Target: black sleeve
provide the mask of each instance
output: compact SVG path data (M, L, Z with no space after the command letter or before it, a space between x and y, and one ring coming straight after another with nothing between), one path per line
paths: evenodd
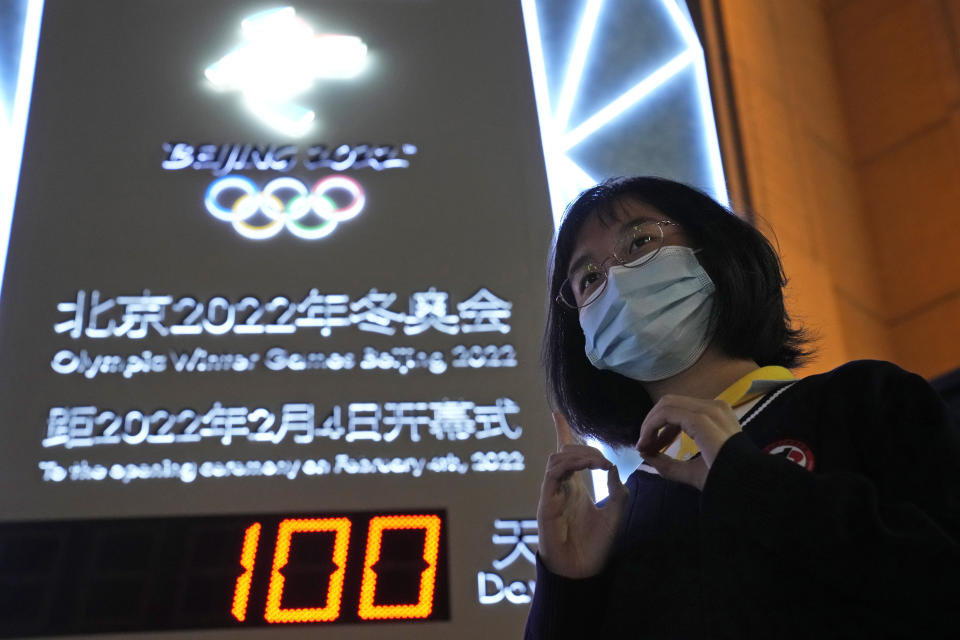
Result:
M922 378L889 365L867 369L857 399L850 389L825 390L857 409L845 414L857 424L832 424L828 427L848 429L858 451L849 466L857 471L810 472L781 457L764 454L744 432L729 439L721 449L709 473L701 499L701 517L709 532L730 544L748 545L767 558L787 557L795 579L806 581L810 590L828 588L838 601L850 602L877 617L870 624L896 635L916 636L917 632L957 616L956 595L960 590L960 450L956 430L942 401Z
M524 640L583 640L596 636L591 631L597 622L599 612L603 609L610 582L607 572L585 579L571 579L554 574L545 567L537 554L537 576L534 593L526 625Z

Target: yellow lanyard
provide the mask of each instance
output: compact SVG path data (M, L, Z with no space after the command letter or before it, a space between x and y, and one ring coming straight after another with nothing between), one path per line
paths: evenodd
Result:
M748 402L774 389L796 379L789 370L780 366L764 366L753 371L735 382L718 395L716 399L724 401L733 408ZM687 460L699 452L697 445L686 433L681 433L680 446L674 457L680 460Z

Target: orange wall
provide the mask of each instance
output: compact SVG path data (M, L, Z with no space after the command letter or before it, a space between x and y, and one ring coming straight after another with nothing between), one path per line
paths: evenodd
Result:
M849 0L827 3L824 8L841 82L841 95L849 127L852 154L879 261L879 273L884 299L884 316L896 355L901 364L931 377L960 366L960 182L960 0Z
M960 367L960 340L953 336L960 324L960 109L960 2L952 0L721 0L720 9L725 31L749 188L758 225L778 242L789 279L788 304L793 316L820 335L818 357L804 372L824 371L853 358L884 358L929 377Z

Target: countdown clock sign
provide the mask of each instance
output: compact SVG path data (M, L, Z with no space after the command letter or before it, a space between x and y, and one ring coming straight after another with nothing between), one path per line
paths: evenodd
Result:
M545 314L543 272L553 228L520 3L515 0L203 0L96 0L97 11L77 0L46 0L0 310L0 637L239 638L456 638L514 637L521 633L535 586L537 488L553 443L538 357Z

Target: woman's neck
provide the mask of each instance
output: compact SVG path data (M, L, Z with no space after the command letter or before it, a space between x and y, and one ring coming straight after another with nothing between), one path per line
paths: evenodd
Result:
M700 358L688 369L672 377L659 381L642 383L654 403L665 395L671 394L706 399L714 398L739 379L758 368L757 363L752 360L731 358L723 354L711 344Z

